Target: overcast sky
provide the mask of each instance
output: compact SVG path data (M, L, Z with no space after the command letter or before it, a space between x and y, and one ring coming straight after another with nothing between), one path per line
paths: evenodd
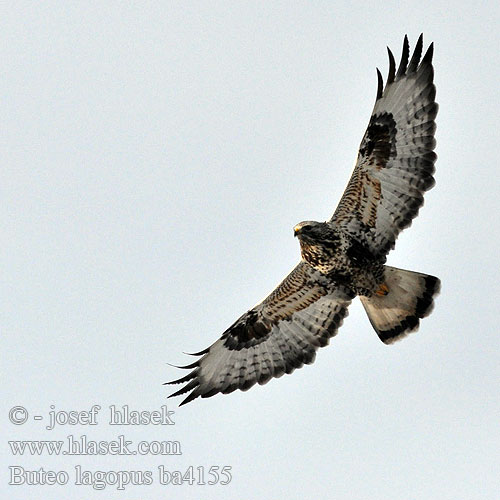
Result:
M499 116L498 2L389 2L306 1L102 2L3 2L0 12L0 186L3 202L1 268L2 487L11 499L283 499L493 499L498 493L500 429L498 310ZM315 364L246 392L196 401L179 409L162 383L182 375L170 365L193 362L184 352L196 352L212 344L233 321L269 293L299 260L299 248L291 228L302 219L325 220L331 216L348 180L375 99L377 66L387 75L387 44L398 58L405 32L412 46L423 31L425 47L434 40L438 111L436 183L413 226L402 234L387 263L439 276L443 286L433 314L422 322L419 332L389 347L377 338L358 300L331 345L319 351ZM7 440L65 440L69 434L97 440L179 441L183 455L89 456L13 455ZM99 489L75 484L76 464L88 471L152 471L153 484ZM232 481L227 485L161 485L158 476L159 465L170 471L203 470L208 483L210 466L231 467ZM167 404L175 425L109 426L109 408L112 404L149 412ZM68 485L8 486L10 466L68 472ZM83 411L100 404L98 426L68 425L46 430L51 404L55 410ZM9 423L10 408L24 406L30 415L24 426Z

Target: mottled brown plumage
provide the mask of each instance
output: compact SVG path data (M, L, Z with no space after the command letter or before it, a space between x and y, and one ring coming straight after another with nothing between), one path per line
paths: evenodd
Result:
M172 383L186 383L174 396L190 392L181 405L199 397L248 389L256 383L263 384L273 377L278 377L313 361L318 348L327 345L347 315L347 309L354 296L359 295L372 325L383 342L390 343L417 329L420 320L431 311L435 294L439 291L439 280L432 276L385 266L387 253L393 248L399 232L409 225L423 203L423 193L434 185L435 142L434 137L437 108L433 81L432 44L421 61L423 43L420 35L410 62L408 41L405 37L400 64L396 72L394 57L389 49L389 72L385 87L379 71L375 106L360 147L355 168L334 215L328 222L305 221L295 226L294 231L300 242L302 260L273 292L266 299L244 314L213 345L196 355L202 356L195 362L184 367L193 371Z

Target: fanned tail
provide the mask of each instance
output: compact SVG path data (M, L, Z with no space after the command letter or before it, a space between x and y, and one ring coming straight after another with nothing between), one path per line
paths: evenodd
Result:
M385 266L385 280L382 288L386 294L375 294L369 297L361 296L360 298L371 323L379 337L384 343L389 344L404 337L409 333L418 330L420 320L430 314L433 308L433 299L440 291L440 280L434 276Z

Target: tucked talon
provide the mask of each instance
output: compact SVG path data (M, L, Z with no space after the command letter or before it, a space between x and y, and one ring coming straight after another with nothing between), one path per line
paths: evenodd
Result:
M385 283L382 283L379 288L375 293L380 296L385 296L389 293L389 289Z

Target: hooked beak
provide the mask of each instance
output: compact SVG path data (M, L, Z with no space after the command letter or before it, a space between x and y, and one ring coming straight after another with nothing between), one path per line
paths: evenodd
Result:
M300 232L300 228L301 229L299 225L298 225L293 228L294 232L294 237L297 237Z

